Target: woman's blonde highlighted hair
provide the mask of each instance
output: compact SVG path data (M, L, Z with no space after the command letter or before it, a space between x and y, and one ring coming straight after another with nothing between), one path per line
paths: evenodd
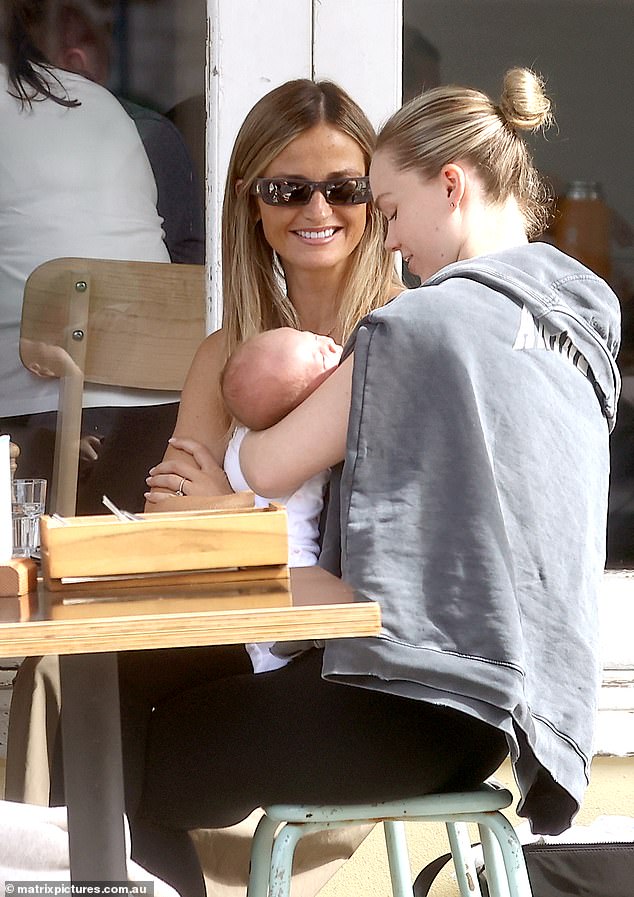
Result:
M514 196L524 217L528 238L538 236L547 226L551 203L550 192L537 173L527 146L519 132L543 129L552 123L551 103L545 93L543 81L537 74L525 68L512 68L504 77L502 95L498 105L481 91L455 86L445 86L426 91L406 104L391 117L379 133L376 149L386 152L399 170L418 170L426 177L435 177L448 162L468 161L477 169L490 203L501 203Z
M325 123L350 136L362 148L367 172L376 141L375 131L362 110L342 89L332 82L301 79L285 83L264 96L249 112L236 138L229 166L224 198L222 230L223 294L223 328L226 334L228 355L242 341L262 331L281 326L299 327L298 316L284 288L284 277L280 262L265 239L261 222L257 220L257 199L249 193L254 180L260 177L275 157L294 139L316 125ZM363 316L386 302L395 291L396 278L392 253L384 249L385 227L381 214L370 203L365 231L359 244L351 255L347 275L341 285L337 326L345 339Z

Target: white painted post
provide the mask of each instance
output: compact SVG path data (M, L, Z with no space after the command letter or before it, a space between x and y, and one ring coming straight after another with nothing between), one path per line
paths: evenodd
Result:
M207 0L208 24L207 91L207 177L206 196L207 206L208 332L220 328L222 315L221 272L221 216L226 173L235 136L246 114L258 99L275 87L291 79L311 76L312 0Z
M402 0L313 0L314 11L313 32L313 71L315 80L330 79L341 85L364 110L377 129L401 103L402 67Z

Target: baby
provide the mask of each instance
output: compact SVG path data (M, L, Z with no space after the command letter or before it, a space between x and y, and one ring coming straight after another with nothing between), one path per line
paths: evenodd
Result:
M221 376L221 386L225 405L232 416L247 428L257 430L270 427L291 411L316 389L338 364L342 353L342 347L336 344L332 338L287 327L283 327L261 333L240 345L229 359Z
M273 425L297 406L320 385L339 363L343 349L330 338L306 331L285 327L261 333L240 345L228 360L221 377L221 387L224 401L229 412L238 422L227 448L224 460L224 469L233 491L249 490L240 468L239 457L240 445L248 429L263 429ZM329 471L324 471L305 482L292 495L276 499L288 510L289 566L308 566L316 564L319 553L319 523ZM246 645L256 673L284 666L288 658L277 657L270 652L271 643ZM255 496L255 506L267 506L270 500Z

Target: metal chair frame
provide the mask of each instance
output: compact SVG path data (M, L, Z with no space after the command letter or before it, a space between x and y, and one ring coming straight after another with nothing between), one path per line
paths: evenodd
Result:
M467 825L471 822L479 827L491 897L531 897L531 890L521 845L511 824L500 811L512 802L510 791L485 784L479 789L468 792L435 794L395 801L370 804L331 806L276 805L267 807L254 836L251 857L251 868L247 897L289 897L293 856L298 840L311 832L344 827L361 823L383 823L393 892L394 897L412 897L412 885L404 822L444 822L446 826L459 889L461 897L481 897Z

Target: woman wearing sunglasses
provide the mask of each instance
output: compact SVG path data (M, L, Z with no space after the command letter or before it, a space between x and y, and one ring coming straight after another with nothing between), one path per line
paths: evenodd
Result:
M394 270L393 254L384 247L385 222L371 203L368 172L376 135L366 116L344 91L333 83L296 80L271 91L253 107L238 133L229 165L223 211L223 327L203 342L192 364L182 396L175 437L197 440L186 452L172 443L148 479L147 509L159 510L166 495L213 495L231 490L221 468L233 424L221 400L220 373L236 346L259 332L285 326L324 335L342 344L362 317L403 290ZM153 706L179 690L240 674L254 675L251 660L243 646L120 655L120 684L127 809L131 824L134 857L145 857L187 897L204 894L204 886L194 847L186 831L169 840L169 850L157 845L153 826L145 827L137 815L145 761L145 735ZM343 857L358 843L359 835L350 835L337 848ZM338 854L323 848L310 858L313 866Z
M219 380L225 361L239 343L262 331L286 325L327 335L342 343L365 313L381 306L403 289L394 272L393 255L384 247L385 225L379 212L372 207L367 175L376 135L367 117L345 92L332 83L297 80L280 86L261 99L248 114L237 136L228 171L223 214L223 328L205 339L194 360L182 396L175 436L196 438L198 465L192 454L170 446L149 480L148 509L160 510L164 497L178 493L210 495L231 491L221 467L232 424L222 402ZM153 705L176 690L253 670L243 647L132 653L119 656L127 806L132 826L134 856L143 855L142 834L135 821L144 769L145 735ZM174 880L183 895L204 894L204 884L191 840L184 832L180 845L158 853L176 870ZM51 697L60 692L57 675L44 658L21 687L20 702L27 705L34 695L46 694L47 730L55 730L51 718L58 715L58 705ZM32 801L47 801L48 767L27 767L26 752L13 750L13 799L24 799L27 778ZM64 802L59 738L50 758L52 800ZM226 876L247 875L247 850L242 870L237 861ZM343 856L348 848L342 843L329 852L330 860ZM33 701L33 715L39 719L44 701Z
M285 325L331 337L342 344L360 319L402 290L394 271L393 256L384 248L384 221L372 204L367 174L376 134L360 108L336 84L297 79L270 92L253 107L238 133L229 165L223 211L222 253L223 263L223 327L204 341L194 359L182 396L174 437L195 439L198 444L196 456L171 444L162 463L153 468L148 479L147 508L159 510L162 499L172 494L213 495L228 491L228 485L220 470L232 424L222 404L218 380L225 361L240 342L264 330Z
M354 353L309 398L273 428L246 435L239 459L253 489L268 496L290 491L318 470L335 465L330 492L341 499L327 523L321 563L341 573L357 590L381 601L383 633L377 638L330 640L264 676L239 676L182 693L156 707L149 742L143 808L168 843L193 825L228 825L260 803L366 803L428 792L472 788L491 774L510 751L522 799L519 810L539 833L558 833L569 825L587 787L599 667L597 600L604 559L609 434L620 385L614 359L619 343L619 302L603 280L547 243L529 242L546 224L544 195L521 134L547 124L550 105L539 79L526 69L507 72L499 105L478 91L448 86L427 91L397 112L381 131L369 174L375 203L388 220L387 247L399 251L425 283L367 316L355 334Z

